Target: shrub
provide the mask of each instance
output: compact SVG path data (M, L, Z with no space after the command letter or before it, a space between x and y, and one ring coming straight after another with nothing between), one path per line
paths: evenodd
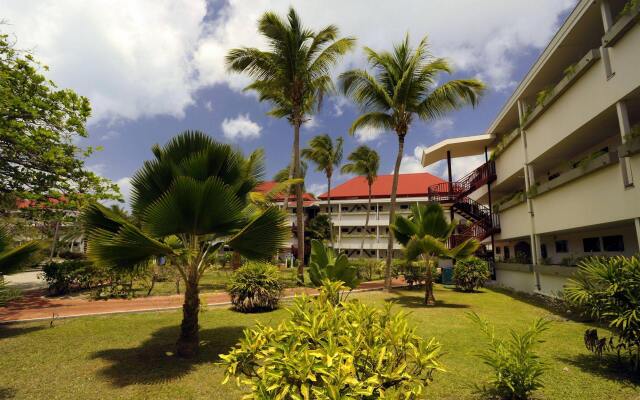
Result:
M384 272L384 267L385 265L383 261L373 258L364 258L362 259L350 259L349 262L351 265L357 268L357 276L361 279L363 279L367 281L371 281L375 279L382 279Z
M564 288L564 297L568 302L581 308L583 314L609 326L613 333L612 338L598 337L596 329L586 331L584 337L586 347L598 355L608 351L615 352L621 358L624 354L628 357L632 371L640 371L640 296L640 258L618 256L609 258L601 257L589 257L579 262L577 271L573 277L568 280Z
M312 283L317 287L322 286L322 281L326 280L343 282L345 286L353 289L357 287L359 283L357 275L357 268L349 264L347 256L343 253L335 254L332 249L328 248L321 242L317 240L311 240L311 252L309 264L309 276Z
M92 288L109 282L111 277L105 268L97 267L94 263L84 260L67 260L62 262L50 262L44 265L42 269L44 279L47 283L49 293L55 295L66 294L74 291Z
M268 263L248 262L237 270L232 276L229 284L228 289L234 309L241 312L253 312L268 311L277 308L280 296L283 288L279 278L278 268Z
M456 287L465 292L471 292L484 286L485 281L490 278L489 266L487 262L476 257L472 257L466 260L458 260L454 266L453 277Z
M414 328L410 327L405 313L392 313L390 304L383 309L377 309L354 300L334 305L328 299L326 292L324 288L316 299L306 296L297 297L289 311L291 318L274 328L260 325L244 332L244 337L228 354L220 356L226 368L224 382L235 376L239 385L244 383L250 386L252 394L249 398L262 399L345 399L395 397L411 398L423 397L425 388L432 380L434 371L442 370L439 360L440 344L434 339L426 340L417 335Z
M393 275L396 277L402 275L410 290L415 286L419 286L423 285L426 279L426 263L423 261L410 262L405 260L394 260L393 266ZM441 282L441 276L436 265L432 265L432 274L434 282Z
M521 333L511 330L508 340L496 337L494 327L474 313L469 313L469 318L479 325L482 331L488 338L488 349L478 355L484 363L493 369L494 375L489 382L490 388L482 387L481 391L500 398L511 399L528 399L532 391L543 387L541 376L547 368L534 351L536 345L543 342L539 338L542 333L547 330L550 321L542 319L536 319L527 330Z

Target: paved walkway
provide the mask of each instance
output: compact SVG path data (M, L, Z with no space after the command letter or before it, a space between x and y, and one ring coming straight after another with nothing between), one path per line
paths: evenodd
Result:
M167 310L182 308L184 295L153 296L130 299L91 300L76 298L49 298L45 296L43 291L33 291L26 294L21 298L10 303L5 307L0 307L0 323L24 321L44 320L55 318L65 318L92 315ZM230 304L230 298L226 292L201 293L201 300L209 306ZM301 293L316 294L317 290L310 288L292 288L284 290L283 297L287 298ZM361 284L356 291L378 290L383 288L383 281L374 281ZM393 281L393 287L401 287L407 284L401 278Z

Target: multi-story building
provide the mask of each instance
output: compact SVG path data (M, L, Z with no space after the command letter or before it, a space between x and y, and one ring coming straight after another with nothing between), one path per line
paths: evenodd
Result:
M574 9L483 135L445 140L425 150L422 161L425 166L442 159L491 152L491 158L478 170L491 171L485 185L469 187L455 181L431 190L432 198L442 195L446 201L455 202L459 193L469 196L492 210L492 235L484 240L492 242L497 263L496 270L498 282L523 291L538 291L549 294L560 291L565 280L575 269L571 267L578 258L589 255L632 255L640 250L640 29L638 8L625 10L625 0L581 0Z
M365 229L366 215L369 193L368 183L364 177L355 177L336 187L331 190L331 199L332 221L334 229L334 246L343 251L349 256L358 256L384 258L387 252L389 230L388 226L390 205L390 199L393 175L381 175L374 181L371 192L372 200L368 228ZM409 214L412 203L428 201L427 188L445 182L441 179L428 173L399 174L397 194L397 214ZM322 213L328 213L328 192L317 197L321 199L317 203ZM394 243L394 250L400 257L400 247L399 243ZM359 253L364 241L363 254Z

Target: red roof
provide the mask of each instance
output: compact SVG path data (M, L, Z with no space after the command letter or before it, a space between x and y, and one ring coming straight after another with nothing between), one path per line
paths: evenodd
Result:
M445 182L440 178L428 173L410 173L399 175L397 193L397 197L415 197L426 196L428 187L432 185ZM357 176L336 187L331 190L331 199L364 198L368 198L368 184L365 178L361 176ZM379 175L374 182L372 186L372 197L390 197L393 178L393 175ZM324 200L328 198L328 192L317 197Z
M257 186L255 189L258 192L267 193L273 189L278 183L274 181L265 181ZM303 193L304 206L310 206L316 199L313 194L307 193ZM280 193L273 199L277 202L284 201L284 193ZM293 203L295 206L295 198L294 194L289 196L290 204Z

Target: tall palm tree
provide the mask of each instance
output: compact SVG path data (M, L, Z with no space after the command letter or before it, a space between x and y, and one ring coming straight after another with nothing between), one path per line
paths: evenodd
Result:
M331 137L327 134L315 136L309 143L309 147L302 150L302 156L316 165L316 171L324 173L327 179L328 187L328 216L331 229L330 234L330 242L333 247L333 229L331 215L331 180L334 171L334 167L339 167L343 156L343 137L338 137L335 142L335 146Z
M394 46L393 51L376 52L369 48L365 48L369 64L373 71L373 75L365 70L352 70L341 74L340 81L343 92L361 106L363 113L352 124L349 134L353 134L359 129L366 127L396 132L398 140L398 150L394 168L389 217L389 224L394 222L399 171L403 154L405 138L415 117L424 120L436 119L466 104L476 105L480 95L484 89L483 83L475 79L466 79L454 80L438 85L437 77L441 72L452 73L451 68L446 60L432 57L427 50L426 38L422 39L415 49L410 46L408 34L404 41ZM385 287L389 290L391 286L391 264L393 248L393 234L389 235L386 265Z
M304 27L294 9L290 8L285 21L273 12L267 12L258 21L258 31L269 42L269 50L264 51L256 48L239 48L230 50L226 59L228 69L233 72L246 73L255 81L244 90L254 90L258 93L260 101L268 101L274 105L269 114L277 118L287 118L294 131L292 154L293 167L289 178L300 178L300 128L320 105L325 94L333 90L333 85L329 72L339 59L354 47L355 38L338 38L339 32L336 26L330 25L317 32ZM299 279L303 280L304 253L303 198L302 185L296 185L296 213L298 245L298 258L301 262L298 271Z
M400 215L396 217L394 223L389 226L396 240L405 248L405 256L408 261L413 261L419 258L426 264L425 305L435 305L435 298L433 294L433 283L432 268L438 258L444 257L454 259L464 259L472 255L479 248L479 241L470 238L454 248L448 249L448 240L457 225L456 221L448 222L441 204L436 203L417 204L412 207L411 214L407 219Z
M132 213L142 221L139 227L117 213L99 204L90 205L83 215L88 235L88 255L96 263L116 269L127 270L146 265L159 257L167 257L169 265L175 267L186 285L180 336L177 342L177 354L189 358L198 352L199 282L204 273L212 264L219 249L226 245L248 259L267 259L285 242L288 232L285 214L274 206L262 210L251 203L250 194L260 181L264 169L262 158L253 156L247 158L227 144L220 144L202 132L185 132L171 139L164 147L153 146L154 159L147 161L132 179Z
M41 248L41 244L36 241L31 241L15 247L10 248L10 240L8 231L5 226L0 225L0 279L2 279L2 275L13 273L18 271L33 261L37 253Z
M366 145L362 145L357 148L348 156L348 160L351 162L344 165L341 169L341 173L351 173L356 174L365 178L368 185L368 200L365 224L365 232L367 231L369 224L372 196L372 186L377 177L380 160L377 152ZM360 254L363 255L363 251L365 238L363 235L360 251Z

